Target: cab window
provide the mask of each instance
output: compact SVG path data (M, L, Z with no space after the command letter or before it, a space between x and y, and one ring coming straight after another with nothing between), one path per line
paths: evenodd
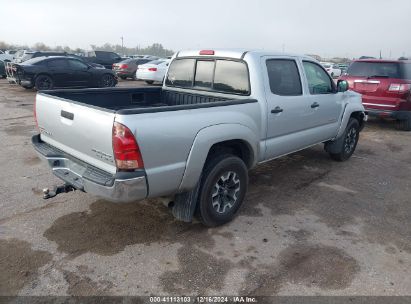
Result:
M316 63L307 61L303 61L303 65L307 79L308 84L309 88L310 94L314 95L323 94L330 94L335 92L334 85L332 80L326 71Z
M270 88L272 93L277 95L286 96L297 96L302 95L302 87L297 65L294 60L282 59L269 59L266 63L269 80Z

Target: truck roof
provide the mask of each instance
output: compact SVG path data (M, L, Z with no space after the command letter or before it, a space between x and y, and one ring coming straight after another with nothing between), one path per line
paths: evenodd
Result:
M198 49L194 50L185 50L177 52L175 58L182 57L197 57L202 55L206 56L210 56L231 58L242 59L246 54L254 57L271 56L278 56L299 57L316 61L316 59L306 55L287 53L265 50L238 49Z

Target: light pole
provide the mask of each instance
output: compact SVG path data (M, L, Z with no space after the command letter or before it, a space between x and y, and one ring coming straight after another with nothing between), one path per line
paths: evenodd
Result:
M124 53L123 40L124 37L122 35L120 38L122 42L122 46L121 44L122 48L122 56L126 55Z

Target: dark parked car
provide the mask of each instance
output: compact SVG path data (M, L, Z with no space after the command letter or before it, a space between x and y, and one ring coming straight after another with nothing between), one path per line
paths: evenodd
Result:
M102 65L107 69L112 69L112 65L115 63L122 61L123 59L120 55L114 52L104 51L93 51L86 53L85 59L89 62L94 63L96 63Z
M362 101L365 108L371 116L392 118L397 120L399 129L411 131L411 61L367 59L354 61L349 67L345 75L340 78L347 81L351 90L355 91L362 94Z
M135 80L136 80L136 73L138 66L149 62L153 60L151 59L127 59L117 63L113 64L112 68L121 79L131 78Z
M110 70L94 67L77 59L66 56L55 56L53 57L41 57L32 59L20 64L16 64L12 67L16 72L16 79L19 84L25 88L29 89L34 87L38 90L46 90L63 87L114 87L117 83L117 78L114 72Z

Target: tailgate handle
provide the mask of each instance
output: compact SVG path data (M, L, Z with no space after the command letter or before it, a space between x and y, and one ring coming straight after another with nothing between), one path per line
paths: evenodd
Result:
M67 119L72 120L74 119L74 114L63 110L61 110L61 116Z

